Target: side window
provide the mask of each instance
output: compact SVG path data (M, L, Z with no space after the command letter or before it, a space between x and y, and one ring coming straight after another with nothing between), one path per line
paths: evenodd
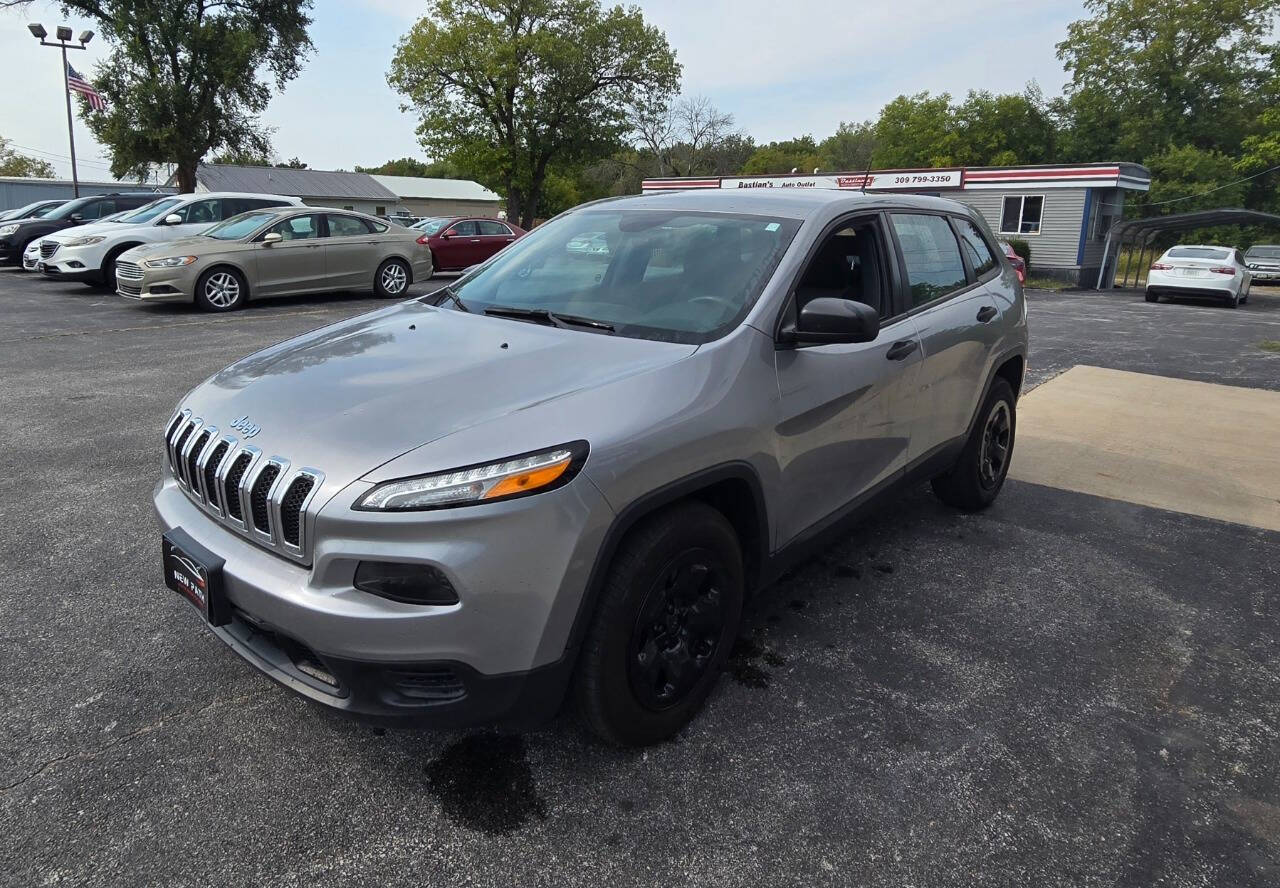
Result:
M347 237L368 235L370 231L368 225L362 220L356 217L343 215L328 214L329 237Z
M447 232L457 236L478 236L479 230L476 221L463 221L455 224Z
M496 221L484 220L477 223L480 235L489 236L511 236L512 232L505 225Z
M81 217L85 220L95 220L111 214L115 212L116 203L112 198L88 203L80 212Z
M290 218L282 221L271 227L267 233L279 233L284 241L311 239L319 237L319 217L315 215L304 215Z
M880 228L872 221L855 221L827 236L805 270L796 290L796 310L812 299L827 297L844 298L864 303L877 309L882 319L894 314L884 261Z
M960 242L978 279L997 267L997 261L989 245L975 224L970 220L956 217L955 222L960 234Z
M913 308L933 301L967 284L966 275L956 238L947 220L939 215L895 215L891 217L903 255Z
M211 199L194 202L175 211L178 215L182 216L185 224L212 224L222 219L221 212L221 199Z
M376 222L368 222L368 224L374 233L382 233L387 231L389 227L388 224Z
M1008 196L1003 200L1000 228L1001 234L1038 234L1040 230L1044 199L1043 195L1026 195L1024 196Z

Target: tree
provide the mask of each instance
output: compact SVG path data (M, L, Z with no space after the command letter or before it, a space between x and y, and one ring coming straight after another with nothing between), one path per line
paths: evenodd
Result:
M627 132L635 108L661 106L676 92L681 68L661 31L646 24L638 8L603 10L598 0L431 0L427 13L399 43L388 76L389 83L406 97L420 117L418 136L430 155L459 162L476 170L479 181L506 194L509 216L531 227L552 165L576 166L609 156Z
M299 170L308 169L308 165L295 156L286 161L274 165L278 168L297 169Z
M955 129L955 162L965 166L1033 164L1051 162L1054 156L1055 140L1055 126L1039 88L1031 83L1022 94L995 95L986 91L970 91L964 103L952 110L952 116Z
M237 150L224 150L217 153L212 157L211 162L215 164L243 166L253 166L264 167L273 166L269 153L265 151L241 149Z
M1157 154L1171 144L1235 153L1266 106L1265 82L1272 76L1277 50L1273 29L1280 4L1277 0L1084 0L1091 17L1070 24L1067 38L1057 46L1058 56L1072 76L1067 92L1071 106L1078 100L1085 106L1075 109L1086 125L1114 121L1116 156L1105 159L1139 159Z
M54 169L48 161L22 154L10 148L10 141L0 136L0 176L52 178L56 175Z
M653 162L650 174L654 176L714 175L717 162L723 159L727 146L731 155L733 146L725 144L731 139L743 140L744 136L733 128L733 115L719 111L706 97L684 98L671 107L661 103L657 108L640 110L632 120L637 145Z
M812 173L814 169L823 167L824 163L817 144L810 134L795 139L771 142L756 149L742 168L743 173L751 175L758 174L788 174L793 170L803 174Z
M270 153L269 133L256 120L274 94L292 80L312 46L307 34L311 0L61 0L62 9L95 20L99 32L113 45L110 55L96 67L94 83L109 104L106 112L85 113L88 127L112 153L112 173L119 178L144 175L151 163L175 163L179 191L194 191L197 165L208 153L219 150L265 156ZM270 75L269 83L258 74Z
M466 178L454 163L447 161L434 161L429 163L408 157L388 161L378 166L370 167L355 166L355 171L371 174L434 178Z
M875 126L875 138L874 165L879 168L905 168L949 166L956 162L957 148L956 128L949 94L944 93L935 97L926 91L910 96L900 95L883 107Z
M821 142L818 147L823 159L823 168L839 171L864 170L870 166L876 143L875 128L872 122L868 121L857 124L841 122L834 134Z

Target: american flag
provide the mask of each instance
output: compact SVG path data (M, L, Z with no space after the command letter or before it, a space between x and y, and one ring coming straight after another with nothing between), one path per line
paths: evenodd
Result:
M92 110L99 111L105 110L106 102L93 86L78 73L71 65L67 62L67 82L69 91L78 92L85 95Z

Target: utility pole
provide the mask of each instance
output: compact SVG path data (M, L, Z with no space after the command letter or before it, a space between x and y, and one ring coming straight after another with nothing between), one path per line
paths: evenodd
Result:
M66 54L67 48L84 50L93 36L93 31L83 31L79 38L79 45L73 45L68 43L72 38L72 29L66 26L58 26L56 30L57 43L45 39L48 35L44 27L38 23L28 24L29 30L42 46L56 47L61 50L62 70L67 117L73 187L73 197L79 198L78 174L75 153L74 133L67 58Z

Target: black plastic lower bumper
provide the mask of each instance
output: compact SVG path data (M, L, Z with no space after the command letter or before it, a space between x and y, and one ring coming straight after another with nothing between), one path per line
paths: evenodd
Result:
M237 609L230 623L212 630L244 659L277 682L315 702L365 720L401 726L457 728L481 725L531 728L549 721L558 711L566 694L573 665L571 656L526 672L485 675L464 664L452 661L389 663L351 660L318 653Z

